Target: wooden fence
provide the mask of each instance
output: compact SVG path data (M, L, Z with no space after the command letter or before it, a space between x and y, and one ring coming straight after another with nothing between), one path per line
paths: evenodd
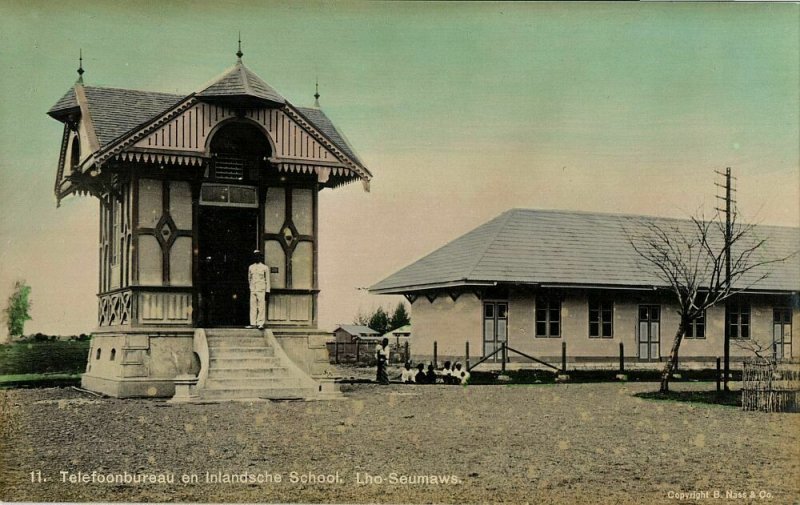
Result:
M358 340L350 343L331 342L327 343L330 363L339 364L356 364L370 366L375 365L376 359L376 348L377 344L373 342L363 342ZM390 344L390 363L402 363L410 359L410 348L408 342L398 346L395 344Z
M800 406L800 368L797 364L785 363L779 363L773 360L751 360L743 362L742 405L743 410L773 412L797 411Z

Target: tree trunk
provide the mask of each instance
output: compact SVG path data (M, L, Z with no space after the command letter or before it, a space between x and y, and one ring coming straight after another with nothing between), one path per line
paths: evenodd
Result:
M660 393L666 393L669 391L669 381L677 365L678 353L679 348L686 331L687 324L682 317L678 330L675 335L668 360L665 364L662 374L660 386Z

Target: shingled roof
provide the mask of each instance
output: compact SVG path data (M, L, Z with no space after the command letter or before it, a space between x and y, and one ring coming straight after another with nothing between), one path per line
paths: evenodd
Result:
M322 110L318 108L296 107L296 109L321 131L325 135L349 157L354 161L363 166L363 164L354 151L351 145L332 123L332 122Z
M381 334L376 331L366 326L362 325L339 325L334 331L342 330L354 337L369 336L378 336Z
M89 86L83 86L99 143L101 148L162 114L182 100L187 98L183 95L126 89ZM342 151L354 161L364 166L351 146L323 111L317 108L295 107L299 112ZM57 119L64 113L79 107L75 94L74 88L71 88L47 113Z
M692 232L692 221L644 216L522 209L512 209L473 230L372 286L369 291L381 294L408 293L452 286L504 283L587 286L652 287L663 284L641 260L630 244L629 237L641 234L648 222L655 223L665 229L677 228ZM800 250L800 228L758 225L753 229L753 236L768 239L760 252L763 259L784 258ZM763 266L770 271L770 276L752 287L757 290L800 291L800 259L796 255L788 260ZM751 278L761 273L753 271Z
M282 105L286 103L286 99L254 73L247 68L240 60L232 67L224 72L222 76L215 80L209 85L195 95L205 98L238 98L247 97Z
M125 89L85 86L84 89L95 131L100 147L104 147L116 139L159 115L184 98L182 95ZM75 100L74 90L70 90L67 95L72 94L72 100Z
M51 108L48 112L48 114L57 119L60 114L73 109L80 108L76 98L74 88L70 88Z

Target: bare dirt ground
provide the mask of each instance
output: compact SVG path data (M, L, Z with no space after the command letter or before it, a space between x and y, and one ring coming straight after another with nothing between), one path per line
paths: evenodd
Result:
M632 395L657 388L655 384L570 384L523 386L380 386L368 384L346 387L346 402L281 402L174 405L158 400L120 400L97 398L69 389L0 390L0 501L91 501L443 503L521 502L544 503L680 503L674 493L710 492L700 503L796 503L800 496L800 415L747 413L732 407L644 400ZM175 484L63 483L61 475L102 474L140 473L174 475ZM379 476L455 475L457 484L358 484L357 473ZM281 474L281 483L205 484L206 472L234 474ZM339 474L340 483L291 483L292 473ZM182 475L197 475L198 483L181 484ZM710 384L679 384L675 388L711 388ZM745 498L725 499L728 492L745 493ZM30 482L35 471L41 471L42 482Z

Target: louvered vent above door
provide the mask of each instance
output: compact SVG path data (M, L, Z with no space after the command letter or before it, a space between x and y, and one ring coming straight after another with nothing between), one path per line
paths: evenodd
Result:
M245 172L245 161L243 157L222 154L218 154L215 159L215 176L217 180L243 181Z

